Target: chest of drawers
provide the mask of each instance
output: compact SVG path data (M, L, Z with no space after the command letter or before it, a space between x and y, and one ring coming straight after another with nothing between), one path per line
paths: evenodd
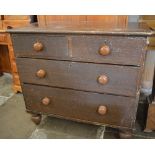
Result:
M136 114L140 92L142 74L144 65L147 42L147 36L153 34L144 24L129 24L128 27L115 27L104 25L101 23L94 24L88 22L74 23L60 23L56 22L46 27L40 27L36 24L24 28L9 30L11 34L19 72L27 111L28 111L36 115L32 119L39 123L40 114L48 115L67 119L96 124L101 125L106 125L118 128L133 129L136 118Z

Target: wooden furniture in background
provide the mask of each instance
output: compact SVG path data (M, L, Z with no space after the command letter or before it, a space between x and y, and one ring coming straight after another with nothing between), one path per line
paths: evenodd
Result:
M112 15L114 16L110 15L102 15L98 16L90 15L70 15L66 16L62 15L38 15L37 17L39 25L50 25L51 22L55 21L64 22L69 21L78 23L79 22L86 21L88 22L93 21L95 25L97 21L98 22L101 22L105 24L112 24L116 26L126 26L126 25L128 22L128 16L120 16Z
M148 47L147 58L146 56L147 61L145 65L144 75L143 80L143 87L145 87L146 91L145 91L146 93L148 89L148 91L147 95L151 96L152 101L149 102L153 102L149 104L148 113L146 124L145 132L152 132L150 131L155 130L155 89L155 83L153 86L153 81L155 81L155 37L153 36L148 38L149 45ZM147 24L151 29L155 31L155 16L153 15L142 15L144 16L140 16L140 21L143 22L147 23Z
M29 27L13 30L8 30L11 34L17 59L19 72L27 111L33 113L32 120L38 124L41 120L41 114L74 120L84 122L100 125L105 125L119 128L121 132L120 136L124 138L132 137L128 130L134 130L141 84L141 80L145 57L147 41L147 36L152 35L152 31L148 29L148 27L142 24L132 24L127 27L110 24L106 25L101 20L98 24L91 22L73 22L71 23L58 21L48 26L38 27L38 24Z
M8 29L15 28L19 27L26 26L30 23L30 17L28 16L9 15L8 15L0 15L0 59L1 57L0 66L0 71L1 73L6 72L12 73L13 77L13 90L16 92L21 92L21 89L19 77L17 69L16 64L14 53L12 45L12 42L9 34L5 32Z

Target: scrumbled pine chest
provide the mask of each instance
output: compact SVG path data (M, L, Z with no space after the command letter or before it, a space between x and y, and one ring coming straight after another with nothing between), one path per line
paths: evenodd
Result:
M41 27L34 25L26 28L11 30L9 31L11 34L19 72L26 106L27 110L37 115L42 114L68 119L102 125L108 125L113 127L133 129L136 117L136 114L140 92L141 80L144 65L147 42L147 36L152 34L151 31L144 27L144 25L132 24L122 28L107 26L101 24L83 23L79 24L73 23L54 23L47 27Z

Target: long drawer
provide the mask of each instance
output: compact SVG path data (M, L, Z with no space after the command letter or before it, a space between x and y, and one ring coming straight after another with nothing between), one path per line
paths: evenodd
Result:
M117 66L113 65L96 64L88 63L82 63L63 61L48 60L36 59L18 58L17 61L21 81L24 83L38 84L64 88L68 88L73 89L87 91L103 93L107 93L120 95L131 96L136 96L138 89L140 67Z
M93 122L97 124L105 124L113 126L118 126L132 128L135 121L135 116L137 108L137 103L135 98L117 96L85 92L72 90L56 88L41 86L27 84L23 84L23 92L25 97L26 105L27 110L32 111L38 113L53 115L59 116L65 118L75 120L87 122ZM99 113L99 110L101 106L106 107L106 111L104 114ZM45 98L49 100L47 105L46 103L46 106L43 101Z
M80 35L74 36L70 35L64 36L59 35L37 34L14 34L13 39L14 49L17 57L41 58L49 59L70 60L87 62L102 63L119 64L140 66L143 60L144 56L145 47L146 39L145 37L139 37L115 36L85 35Z

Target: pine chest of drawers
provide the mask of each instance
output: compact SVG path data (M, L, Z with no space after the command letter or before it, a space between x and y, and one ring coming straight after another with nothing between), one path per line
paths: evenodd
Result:
M39 27L37 24L24 28L9 30L11 34L19 72L27 111L33 113L36 117L35 121L40 122L36 120L42 114L68 119L101 125L107 125L118 128L133 129L136 118L136 114L140 92L141 80L144 65L147 42L147 36L152 35L152 33L144 24L130 24L126 27L118 27L103 25L100 23L88 23L84 22L78 23L60 23L56 22L47 27Z

